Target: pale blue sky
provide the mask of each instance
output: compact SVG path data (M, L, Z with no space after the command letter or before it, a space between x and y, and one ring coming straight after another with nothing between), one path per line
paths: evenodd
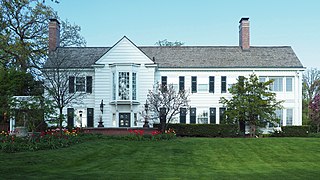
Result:
M149 0L60 0L60 4L54 4L48 1L48 4L54 8L62 19L67 19L71 22L80 25L82 29L81 33L85 38L89 47L111 46L125 35L134 42L137 46L148 45L154 45L156 41L166 39L170 41L180 41L185 42L185 45L238 45L238 23L241 17L250 17L251 46L268 46L272 45L277 46L287 45L292 46L298 57L305 67L315 67L320 69L320 1L316 0L266 0L262 1L254 0L223 0L219 1L211 0L159 0L157 1Z

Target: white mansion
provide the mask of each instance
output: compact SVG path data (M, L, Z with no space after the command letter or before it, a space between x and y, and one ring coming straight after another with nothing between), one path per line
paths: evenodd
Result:
M277 93L277 100L284 100L283 109L276 111L283 125L302 125L302 78L303 66L290 46L266 46L260 47L250 46L249 25L249 18L242 18L239 23L239 46L137 46L125 36L111 47L59 47L59 21L52 19L49 26L49 48L51 52L55 52L63 57L65 62L73 65L69 68L81 70L81 76L69 77L69 92L85 92L86 94L82 104L72 104L64 109L64 113L69 115L66 125L77 126L76 118L81 116L82 126L87 127L97 127L101 116L104 127L143 127L141 113L144 109L148 91L152 89L156 82L163 84L173 84L176 89L190 90L190 111L188 112L182 109L177 121L181 123L202 123L219 124L221 115L225 109L219 102L220 97L231 97L228 88L235 83L239 76L248 76L254 72L263 81L270 79L274 80L271 90ZM50 68L50 62L54 59L50 58L44 68ZM102 99L104 106L101 107Z

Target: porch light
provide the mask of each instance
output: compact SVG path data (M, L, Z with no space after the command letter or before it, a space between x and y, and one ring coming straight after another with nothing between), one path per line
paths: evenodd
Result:
M100 105L100 110L103 115L103 108L105 104L104 105L103 100L102 98Z

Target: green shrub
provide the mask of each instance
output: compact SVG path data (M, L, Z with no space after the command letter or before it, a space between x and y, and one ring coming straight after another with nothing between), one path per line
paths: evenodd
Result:
M320 138L320 133L310 133L309 132L308 137L311 137Z
M237 125L216 124L169 124L168 127L174 129L177 135L177 136L198 137L235 137L239 136L238 127ZM154 124L154 128L159 128L159 124Z
M35 133L27 137L20 138L13 135L9 135L9 133L4 131L0 132L0 151L11 153L25 151L33 151L51 149L56 149L66 147L86 141L97 139L103 136L99 134L88 134L80 133L76 130L72 130L72 132L64 131L62 134L58 131L44 131L40 133Z
M276 131L271 135L274 137L307 137L309 132L310 126L305 125L303 126L282 126L281 129L283 131Z

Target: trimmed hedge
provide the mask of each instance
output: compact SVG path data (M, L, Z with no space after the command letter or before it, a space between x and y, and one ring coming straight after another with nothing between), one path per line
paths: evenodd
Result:
M308 136L310 126L283 126L281 127L283 132L284 136L289 137L304 137Z
M169 124L167 128L171 128L175 130L177 136L198 137L235 137L239 136L238 126L236 125L215 124ZM159 128L161 124L154 124L154 128Z
M282 126L281 129L283 131L277 132L275 132L271 135L274 137L307 137L309 133L310 129L310 126L306 125L302 125L304 126Z

